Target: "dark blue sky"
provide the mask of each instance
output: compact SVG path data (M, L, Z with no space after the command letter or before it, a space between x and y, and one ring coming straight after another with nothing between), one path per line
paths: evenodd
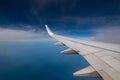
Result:
M120 20L120 0L0 0L0 25L3 27L12 27L8 25L31 25L35 27L43 27L44 24L48 24L52 27L58 26L59 30L60 29L63 27L65 29L69 28L72 29L90 29L96 27L94 26L99 26L107 24L112 22L114 25L118 25L119 24L118 21ZM16 26L14 27L21 28L22 28L22 26ZM118 22L114 22L115 21L116 21Z
M34 32L45 31L45 29L44 25L47 24L54 31L56 31L60 33L66 34L67 31L68 35L70 33L71 35L75 35L83 32L86 36L86 34L92 35L102 29L102 30L110 28L110 30L112 30L111 28L115 28L115 31L112 33L116 32L116 30L120 29L120 0L0 0L0 28L9 29L13 29L29 31L31 29L35 29Z

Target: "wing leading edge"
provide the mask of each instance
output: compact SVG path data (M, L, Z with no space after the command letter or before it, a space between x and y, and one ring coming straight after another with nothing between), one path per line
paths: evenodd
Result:
M53 33L47 25L45 25L45 26L47 30L48 34L60 42L56 43L58 45L64 45L70 48L61 52L61 53L66 54L79 54L83 56L90 64L91 65L87 67L72 74L75 76L79 76L94 77L101 77L105 80L120 80L120 45L115 44L111 44L107 43L99 42L84 40L80 40L71 38L58 35Z

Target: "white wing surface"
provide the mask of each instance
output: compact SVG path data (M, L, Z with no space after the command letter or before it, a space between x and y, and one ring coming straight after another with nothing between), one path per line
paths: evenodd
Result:
M81 70L77 71L72 75L77 76L94 77L101 77L105 80L120 80L120 45L107 43L91 41L87 40L80 40L67 37L62 36L55 34L49 29L47 25L45 25L48 33L49 35L59 41L59 42L55 44L58 45L64 45L70 48L61 52L61 53L66 54L79 54L83 56L88 62L91 65Z

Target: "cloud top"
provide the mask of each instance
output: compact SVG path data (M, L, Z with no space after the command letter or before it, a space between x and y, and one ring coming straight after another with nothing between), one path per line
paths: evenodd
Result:
M4 41L17 40L33 40L37 39L40 40L44 38L46 38L46 36L47 36L45 32L41 31L37 32L34 32L34 30L27 30L29 31L22 30L10 29L6 28L8 29L2 28L0 30L0 41Z
M96 33L97 31L96 37L95 35L93 39L99 41L107 42L112 43L119 43L120 45L120 27L110 27L108 28L103 28L95 30Z

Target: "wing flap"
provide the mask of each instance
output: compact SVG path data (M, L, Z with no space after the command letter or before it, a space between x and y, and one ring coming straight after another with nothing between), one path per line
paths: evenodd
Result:
M102 77L104 80L113 80L109 74L108 76L108 72L107 74L104 70L100 70L102 71L99 71L99 73Z
M96 56L92 54L88 55L84 56L84 57L90 64L91 65L95 68L96 71L101 71L99 70L105 69L109 67L109 65L107 64L99 58Z
M108 56L104 56L106 57L102 57L102 60L112 67L113 68L119 72L120 72L120 68L119 64L120 66L120 61L114 58L115 57Z
M111 51L104 50L96 53L94 53L94 54L99 57L111 56L120 61L120 53L111 52Z
M96 53L93 54L98 57L111 67L117 71L120 72L120 57L119 53L112 52L103 50L103 51Z
M103 70L109 75L109 77L110 75L112 79L115 80L120 80L120 73L112 68L111 67Z

